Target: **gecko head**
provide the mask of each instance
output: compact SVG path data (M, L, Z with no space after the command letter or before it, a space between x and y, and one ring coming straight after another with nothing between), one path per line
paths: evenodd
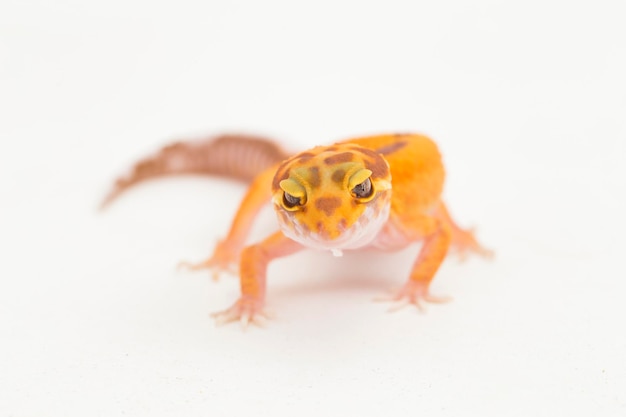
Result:
M273 203L281 229L285 235L307 247L337 251L365 246L373 240L388 219L391 201L391 174L386 160L378 153L353 144L342 143L326 147L317 147L309 151L301 153L285 161L277 170L272 185Z

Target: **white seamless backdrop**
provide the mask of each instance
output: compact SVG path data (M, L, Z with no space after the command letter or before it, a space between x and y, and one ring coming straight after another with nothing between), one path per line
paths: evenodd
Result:
M626 31L623 2L527 1L519 4L485 1L401 2L176 1L0 1L0 416L99 416L356 415L485 416L626 415L625 249L626 175ZM238 325L215 327L207 313L225 308L238 296L237 280L229 276L214 284L205 272L176 271L177 261L205 258L228 227L245 187L227 180L191 177L150 182L132 191L103 213L95 209L113 180L136 159L170 141L236 131L270 135L294 151L356 135L395 131L417 131L429 134L440 144L449 174L444 196L461 224L477 227L479 239L497 252L494 261L447 259L433 285L433 292L454 296L453 303L429 306L425 315L409 308L393 314L370 300L404 281L417 247L394 254L348 253L343 259L311 251L274 262L269 269L268 302L277 315L267 328L242 331ZM253 232L253 241L272 231L276 223L268 209Z

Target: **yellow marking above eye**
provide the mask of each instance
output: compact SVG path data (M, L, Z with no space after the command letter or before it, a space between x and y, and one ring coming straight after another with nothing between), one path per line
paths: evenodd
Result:
M293 179L289 178L289 179L282 180L279 184L281 188L284 192L282 200L282 206L286 209L292 211L297 210L299 206L305 205L307 199L306 196L306 190L303 186Z
M351 190L356 186L362 183L366 180L372 175L372 171L367 169L360 169L352 175L351 176L348 181L348 189Z
M306 197L306 192L305 188L293 179L289 178L281 181L279 185L282 190L295 197L302 198Z

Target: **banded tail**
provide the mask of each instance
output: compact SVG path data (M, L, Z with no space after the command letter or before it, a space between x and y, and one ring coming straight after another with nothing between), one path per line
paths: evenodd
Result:
M141 160L134 165L129 174L121 177L115 182L113 188L100 205L103 209L129 188L144 181L163 176L186 174L192 174L213 175L236 179L246 182L251 182L256 176L266 169L288 158L290 155L274 142L268 139L260 137L240 135L222 135L210 139L192 142L177 142L163 148L157 153Z

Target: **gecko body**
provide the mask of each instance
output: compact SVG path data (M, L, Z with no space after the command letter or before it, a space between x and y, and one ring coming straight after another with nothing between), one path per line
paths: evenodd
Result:
M119 180L106 202L110 202L128 187L148 178L175 173L195 172L251 179L251 184L242 201L226 238L218 243L212 255L201 263L189 265L192 269L210 268L217 272L229 269L238 264L242 296L229 308L215 315L219 323L240 320L243 324L260 322L265 316L266 273L269 262L307 248L329 251L339 257L344 251L373 248L391 251L400 250L415 242L423 242L407 279L407 283L389 299L419 306L421 301L438 302L447 300L429 294L429 286L450 247L462 253L471 252L486 256L491 253L478 243L472 232L461 228L452 220L441 197L445 173L440 153L434 142L426 136L417 134L390 134L351 139L328 146L320 146L291 156L267 139L230 136L198 144L181 143L174 147L164 148L160 153L137 164L129 176ZM260 242L245 246L246 239L258 212L268 201L273 205L280 229ZM242 163L242 152L245 148L249 160Z

